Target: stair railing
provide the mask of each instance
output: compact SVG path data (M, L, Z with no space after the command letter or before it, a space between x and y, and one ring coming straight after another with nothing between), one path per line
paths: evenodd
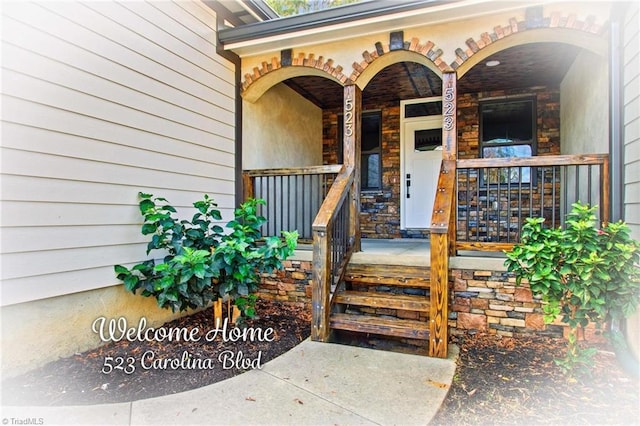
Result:
M332 303L332 296L333 291L342 278L346 267L354 247L355 236L350 225L354 219L350 211L350 201L353 196L354 169L344 165L330 189L312 225L313 233L313 280L312 303L312 320L311 339L318 341L327 341L329 337L329 319Z
M456 160L442 160L436 192L431 224L430 247L431 264L430 279L431 286L430 295L430 332L429 356L443 358L447 358L448 330L448 292L449 270L449 257L455 244L455 202Z

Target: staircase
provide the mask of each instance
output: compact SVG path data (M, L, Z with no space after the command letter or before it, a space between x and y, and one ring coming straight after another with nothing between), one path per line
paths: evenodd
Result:
M428 317L430 308L429 295L430 291L429 268L425 266L412 266L402 265L355 263L351 261L347 267L344 278L344 286L339 286L334 297L334 308L329 319L330 329L396 337L429 341L429 328Z

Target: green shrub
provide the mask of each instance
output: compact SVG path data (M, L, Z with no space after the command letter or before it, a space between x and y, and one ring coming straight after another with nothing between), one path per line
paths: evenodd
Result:
M588 362L591 353L580 351L577 340L577 327L586 326L590 320L598 323L631 315L635 311L640 295L640 276L638 265L640 254L640 243L632 239L629 227L622 222L604 224L601 230L596 228L595 208L576 202L567 216L565 229L543 229L544 218L529 218L523 226L520 243L515 245L511 252L507 252L506 268L516 274L516 284L520 285L523 278L528 280L533 294L541 297L546 323L552 322L560 314L564 323L568 324L570 331L566 358L558 363L568 371L578 364Z
M156 298L159 306L176 312L205 306L220 296L224 301L231 300L248 317L255 315L255 293L258 289L261 273L269 273L282 267L282 262L295 250L298 235L296 231L283 233L284 241L278 237L262 238L260 228L267 220L257 214L257 205L265 204L264 200L254 199L248 200L235 210L235 218L226 225L230 232L225 233L223 228L216 224L222 217L214 201L208 195L193 204L197 212L190 221L175 218L176 210L166 199L148 194L140 193L140 211L144 219L141 231L143 235L151 235L151 239L147 245L147 254L160 249L165 255L163 262L157 263L153 260L148 260L134 266L130 269L118 264L114 267L117 278L123 281L125 288L135 294L139 290L142 296Z

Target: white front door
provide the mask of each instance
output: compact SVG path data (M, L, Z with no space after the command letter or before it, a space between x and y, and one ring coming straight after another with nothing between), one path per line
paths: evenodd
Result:
M438 115L408 120L403 123L403 163L401 215L401 228L406 229L426 229L430 227L430 223L442 156L441 133L442 125L442 116Z

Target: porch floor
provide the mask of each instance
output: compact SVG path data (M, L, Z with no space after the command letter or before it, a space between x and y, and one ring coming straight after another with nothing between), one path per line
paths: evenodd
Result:
M354 253L351 259L351 263L360 264L377 264L419 266L430 267L430 242L426 239L380 239L362 238L361 243L362 251ZM502 271L506 270L503 264L505 257L503 253L472 251L459 252L457 256L450 257L450 269L469 269ZM312 261L312 246L308 244L302 244L298 248L291 259L295 260Z

